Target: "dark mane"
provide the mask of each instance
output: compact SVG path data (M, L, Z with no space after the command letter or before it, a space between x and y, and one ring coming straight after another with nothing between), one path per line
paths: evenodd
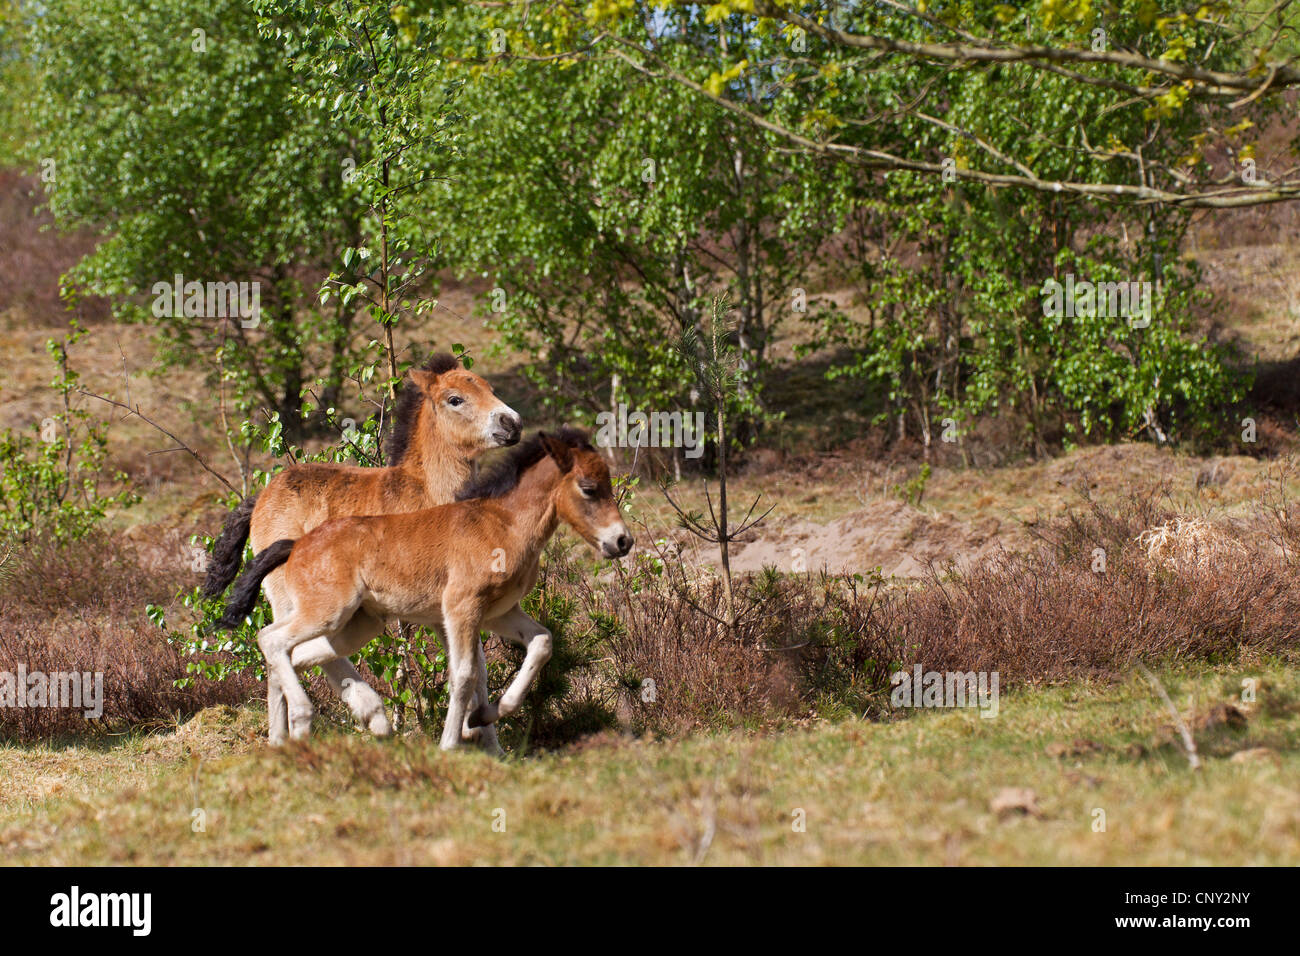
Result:
M393 427L385 446L386 465L393 466L400 464L408 450L420 407L425 394L417 384L408 378L399 396L393 412ZM459 361L451 354L439 353L429 357L421 368L425 371L438 375L460 367Z
M494 465L478 470L456 493L456 500L500 497L516 487L525 471L547 456L540 432L523 440L508 450L504 456ZM564 426L550 435L573 448L583 450L593 450L586 433L576 428Z

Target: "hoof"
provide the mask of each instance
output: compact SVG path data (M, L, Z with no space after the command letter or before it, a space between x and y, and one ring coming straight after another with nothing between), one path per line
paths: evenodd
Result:
M467 726L471 729L482 727L495 722L497 718L497 709L489 705L480 705L473 710L469 715L467 719Z
M311 732L313 712L309 710L301 714L291 714L289 720L289 736L291 740L298 742L308 740Z

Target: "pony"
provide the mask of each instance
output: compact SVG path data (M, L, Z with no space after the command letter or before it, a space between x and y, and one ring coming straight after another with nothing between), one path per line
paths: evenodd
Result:
M297 539L333 517L410 512L453 501L456 492L471 476L473 459L487 449L517 444L523 431L519 414L496 397L488 381L464 368L454 356L437 353L420 368L412 368L394 411L394 425L386 444L387 467L364 467L319 463L296 464L279 472L262 490L244 499L227 517L210 562L202 593L209 598L223 594L239 572L246 544L250 539L256 555L282 539ZM379 695L366 683L354 665L344 657L322 665L328 681L358 721L380 737L392 732ZM278 573L266 580L266 592L276 621L288 615L292 606ZM359 613L353 623L359 648L382 622ZM485 660L479 682L483 699L488 694ZM270 709L270 719L284 721L283 710ZM485 749L496 750L494 740L484 739Z
M563 521L599 553L610 559L623 558L634 546L613 491L608 465L580 430L564 428L554 435L541 432L510 451L501 467L478 476L459 491L456 502L414 512L331 519L297 540L280 539L258 554L235 585L221 625L234 628L251 610L265 577L282 567L282 592L293 610L259 631L258 642L267 662L268 708L286 707L289 737L299 741L308 737L314 710L296 675L303 669L349 657L379 633L384 614L435 628L443 639L448 661L449 707L439 746L448 751L517 709L552 651L552 633L521 610L520 602L536 585L541 551ZM479 630L483 627L526 649L519 671L495 705L484 697L475 702L477 661L482 658ZM268 731L272 746L285 742L274 719Z

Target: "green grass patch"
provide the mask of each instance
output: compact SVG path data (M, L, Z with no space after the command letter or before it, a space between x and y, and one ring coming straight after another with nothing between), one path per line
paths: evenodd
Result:
M603 734L561 752L497 763L476 753L444 754L425 736L383 742L327 726L308 744L274 752L263 746L264 714L255 708L211 708L169 733L120 737L113 743L0 748L0 770L9 782L0 798L0 849L10 864L885 864L1290 865L1300 859L1300 678L1283 661L1262 664L1161 670L1158 674L1195 735L1204 767L1192 771L1167 710L1145 680L1028 688L1003 695L999 717L984 720L976 710L924 711L886 722L841 721L770 735L735 733L656 742ZM1246 678L1256 680L1254 702L1241 700Z

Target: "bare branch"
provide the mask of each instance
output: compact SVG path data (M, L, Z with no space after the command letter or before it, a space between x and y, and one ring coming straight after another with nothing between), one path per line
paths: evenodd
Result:
M755 0L755 15L785 21L827 42L846 48L889 52L914 58L946 61L960 64L975 63L1005 64L1022 63L1037 66L1066 63L1109 65L1167 76L1179 82L1192 81L1199 84L1202 92L1218 96L1257 91L1280 92L1300 85L1300 71L1288 64L1275 64L1264 86L1260 88L1257 79L1248 72L1228 72L1204 69L1182 61L1153 58L1130 50L1057 47L1042 45L1000 45L974 37L965 42L918 43L872 34L848 33L777 5L770 0Z
M239 494L239 490L221 474L212 468L201 453L192 448L167 429L140 412L138 406L133 406L89 391L82 387L77 387L77 391L84 396L95 399L128 412L128 417L134 415L175 442L177 447L166 451L185 451L206 471L221 482L231 492Z

